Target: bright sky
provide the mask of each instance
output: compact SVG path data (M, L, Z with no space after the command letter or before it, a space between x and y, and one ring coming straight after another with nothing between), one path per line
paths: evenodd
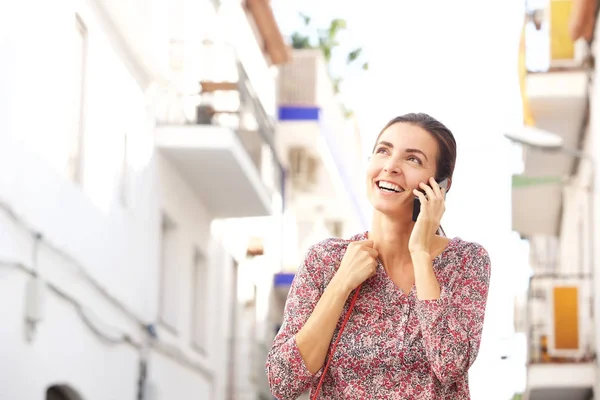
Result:
M424 111L441 120L454 132L458 143L458 159L452 189L448 195L446 214L443 221L447 234L479 242L487 248L492 260L492 279L484 337L478 361L471 371L472 399L507 400L517 390L523 390L523 367L514 364L524 360L500 361L498 349L503 337L510 337L512 330L513 295L525 289L529 272L526 247L511 230L511 207L510 176L515 170L514 148L503 138L502 133L521 125L521 109L517 76L518 44L524 8L523 0L410 0L355 2L339 0L273 0L272 4L285 35L303 26L297 15L299 10L311 16L320 27L326 28L330 20L337 17L346 19L350 31L341 38L344 51L363 45L370 65L369 72L360 76L354 71L343 87L344 94L359 118L365 149L369 153L376 135L383 125L394 116L413 111ZM343 63L336 61L334 72L344 71ZM515 355L525 357L521 348Z

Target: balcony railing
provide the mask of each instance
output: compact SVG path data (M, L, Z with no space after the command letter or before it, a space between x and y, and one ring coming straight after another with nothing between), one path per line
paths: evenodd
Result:
M237 82L202 82L205 89L200 95L200 104L197 108L196 124L209 124L228 127L235 131L243 146L250 156L255 166L261 173L263 181L271 191L278 193L284 198L284 188L285 172L276 152L274 143L275 125L264 109L241 63L236 60L236 65L238 77Z
M275 125L273 119L266 112L245 69L239 59L234 48L226 44L173 42L171 44L171 65L174 81L178 87L173 89L165 102L164 111L159 120L159 124L187 124L212 125L229 128L236 133L242 145L251 158L267 188L274 194L280 194L283 200L285 172L274 147ZM201 87L200 94L196 88L199 82Z

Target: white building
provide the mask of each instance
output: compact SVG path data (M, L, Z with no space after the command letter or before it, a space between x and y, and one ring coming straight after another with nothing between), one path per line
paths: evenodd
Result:
M294 50L291 62L281 66L278 85L279 119L277 137L277 148L287 172L286 187L286 203L282 236L283 248L283 262L263 278L262 302L263 306L258 314L259 340L261 394L267 399L269 391L264 371L265 361L273 339L282 322L284 304L293 278L309 247L327 237L348 237L367 229L369 217L366 206L364 160L362 155L360 135L353 119L346 119L334 90L321 49L309 50Z
M275 143L286 173L284 215L271 217L239 218L218 221L216 230L220 231L227 251L238 263L236 322L232 333L236 364L233 370L235 384L241 397L244 392L251 399L258 391L260 399L272 399L265 374L265 364L268 350L282 319L283 308L291 281L308 247L326 237L347 237L367 229L365 209L361 204L366 198L363 192L365 179L360 146L360 136L353 120L346 120L334 93L332 81L327 74L324 60L320 50L294 50L292 60L281 67L278 82L278 121Z
M276 65L287 61L288 53L266 1L157 0L152 2L93 0L51 3L35 0L0 5L0 164L4 172L0 177L0 301L4 304L0 351L6 366L0 380L1 397L16 399L88 400L125 399L214 399L241 398L231 366L237 353L234 346L237 261L224 247L220 231L214 229L216 219L276 215L282 204L281 167L273 150Z
M529 71L524 78L524 110L525 124L553 134L562 140L562 146L557 146L550 152L540 147L555 145L544 141L529 129L522 137L529 145L523 148L523 172L513 177L513 229L529 242L532 273L527 294L515 304L516 330L527 334L527 373L525 399L591 399L598 387L597 345L599 329L594 309L598 310L599 268L596 249L600 248L597 235L599 222L594 186L598 187L599 177L593 175L593 159L599 156L597 113L594 108L596 93L592 85L596 74L589 56L597 54L597 45L589 46L590 33L595 30L596 9L587 1L562 1L552 0L531 8L530 12L536 10L525 29L526 50L524 54ZM532 20L539 22L537 30Z

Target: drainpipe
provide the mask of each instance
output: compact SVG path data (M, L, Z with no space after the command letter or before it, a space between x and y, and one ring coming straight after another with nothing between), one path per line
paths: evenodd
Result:
M43 296L45 288L44 281L41 279L38 266L38 258L39 246L43 236L39 233L34 234L34 242L32 248L32 276L27 283L26 292L25 329L26 341L31 342L34 340L38 325L41 321L43 317Z
M140 353L139 367L138 384L138 391L137 400L152 400L154 396L151 391L148 390L148 369L149 365L148 356L153 342L157 337L157 333L154 325L150 324L145 327L146 333L139 351Z

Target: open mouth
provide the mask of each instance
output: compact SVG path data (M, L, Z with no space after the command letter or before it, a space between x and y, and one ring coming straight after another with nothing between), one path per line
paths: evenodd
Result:
M376 183L379 189L384 192L391 193L400 193L404 191L404 189L397 185L393 183L386 181L378 181Z

